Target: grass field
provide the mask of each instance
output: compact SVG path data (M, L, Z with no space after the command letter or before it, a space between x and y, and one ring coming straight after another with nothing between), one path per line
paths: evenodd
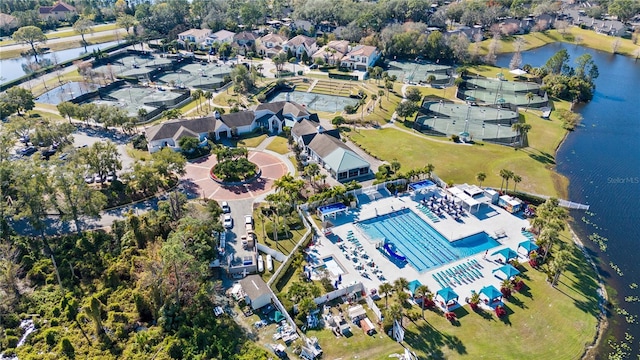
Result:
M509 169L522 177L522 182L516 187L523 191L557 196L561 197L566 196L566 179L552 171L554 151L549 152L533 147L519 150L509 147L491 144L462 145L431 138L418 133L391 128L378 130L362 130L349 136L356 143L367 152L383 160L390 161L397 159L402 165L402 171L422 167L429 163L435 165L435 172L442 180L457 183L477 183L475 176L479 171L488 174L483 186L499 187L502 179L498 176L501 169Z
M455 311L459 321L453 325L438 311L426 310L424 320L418 306L404 305L404 315L405 340L402 346L384 334L378 332L373 336L366 336L358 327L351 325L352 336L336 338L329 330L308 330L305 336L318 338L324 353L324 359L388 359L390 354L403 352L403 346L407 346L423 359L579 359L587 345L594 339L598 313L597 280L594 270L584 263L584 258L580 251L572 242L568 230L561 234L562 246L568 249L572 255L568 268L562 275L556 288L551 287L546 281L546 273L531 268L527 263L521 267L525 288L506 301L507 317L500 320L491 312L473 312L468 305ZM285 293L290 284L298 279L298 269L281 291ZM385 299L380 299L376 303L384 313ZM394 294L389 296L389 306L398 301ZM346 312L348 305L340 304L341 309ZM368 318L375 320L375 316L368 311Z
M613 45L615 41L619 41L619 46L617 53L624 55L638 57L634 52L639 51L640 46L634 45L631 40L599 34L594 31L583 29L574 26L567 29L565 36L556 30L546 31L513 36L501 40L497 53L509 53L515 51L515 39L519 37L525 40L521 51L533 49L554 42L563 42L575 44L578 43L584 46L609 53L613 53ZM480 41L479 55L486 55L491 39ZM470 53L474 53L476 45L472 43L469 48ZM582 40L577 42L576 39Z
M276 136L272 141L265 149L270 150L283 155L288 153L291 151L288 146L288 142L286 138L283 136Z

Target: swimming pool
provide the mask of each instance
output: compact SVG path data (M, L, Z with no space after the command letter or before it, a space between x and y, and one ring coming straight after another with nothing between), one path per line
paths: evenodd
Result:
M362 221L358 225L371 240L386 239L392 242L395 246L407 259L410 264L419 272L446 264L481 252L500 245L497 241L493 239L486 233L482 232L451 242L433 228L410 209L404 209L389 214Z

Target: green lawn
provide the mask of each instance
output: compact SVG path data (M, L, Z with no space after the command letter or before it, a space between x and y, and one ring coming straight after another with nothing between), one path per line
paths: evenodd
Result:
M543 194L562 196L564 192L562 186L555 187L560 177L550 169L549 156L553 158L554 150L547 151L532 147L519 150L509 147L491 144L462 145L447 141L443 138L433 138L417 133L410 133L392 128L387 128L378 130L362 130L350 135L350 139L359 145L369 153L383 160L390 161L397 158L402 165L402 172L414 168L423 167L428 163L432 163L435 167L435 173L444 181L476 183L475 177L478 172L485 172L488 176L482 186L490 186L499 187L501 180L498 173L502 169L509 169L522 177L522 182L518 185L518 189L525 191ZM381 144L394 144L391 146L381 146ZM536 130L532 128L531 135Z
M283 136L276 136L272 141L265 149L270 150L280 154L286 154L290 152L287 139Z
M404 344L410 347L422 359L579 359L585 348L595 337L598 310L597 303L597 283L593 269L584 263L584 259L578 248L571 243L568 232L563 232L563 243L572 250L573 258L567 270L561 277L557 288L551 287L546 281L546 276L543 272L531 269L527 263L522 277L527 287L505 303L509 314L506 319L499 319L492 313L475 313L467 306L455 311L458 317L458 324L454 325L445 319L442 313L425 310L425 320L420 319L420 309L416 306L404 311L416 315L415 322L405 318L404 325L406 330ZM309 330L306 336L315 336L319 339L326 359L353 358L354 353L363 359L388 359L390 354L403 352L402 347L383 333L371 337L364 335L358 327L352 326L353 337L336 339L329 330ZM384 311L385 301L380 299L377 304ZM398 301L393 294L388 304ZM370 319L376 319L370 314Z
M250 148L257 147L263 140L267 138L267 134L265 134L251 133L241 137L241 138L237 140L234 146L242 146Z

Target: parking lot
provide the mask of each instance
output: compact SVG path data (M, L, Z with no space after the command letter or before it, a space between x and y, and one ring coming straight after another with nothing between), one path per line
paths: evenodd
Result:
M122 165L122 169L121 172L125 172L131 169L135 160L129 156L126 150L126 146L129 136L122 133L111 130L97 129L94 127L88 127L84 126L77 129L79 130L72 134L74 141L73 145L76 147L81 147L85 145L90 146L99 141L110 141L116 144Z

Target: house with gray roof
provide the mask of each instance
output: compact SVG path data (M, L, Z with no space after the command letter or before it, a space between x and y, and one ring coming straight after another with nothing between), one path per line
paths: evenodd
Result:
M327 170L336 180L343 182L353 180L370 174L370 164L352 150L341 140L338 130L325 130L319 123L305 119L296 123L292 129L292 136L295 142L303 149L303 153L307 155L308 160L315 162L320 166Z
M304 119L318 119L314 114L310 114L304 106L292 102L283 101L279 102L261 104L250 110L225 114L221 114L216 111L210 116L194 119L175 119L147 128L145 135L148 142L148 149L152 153L160 150L164 147L168 147L176 151L180 150L179 141L183 136L196 137L202 144L207 144L208 139L219 140L223 137L231 138L234 134L241 135L251 133L260 128L271 133L281 133L284 126L292 127L296 123Z

